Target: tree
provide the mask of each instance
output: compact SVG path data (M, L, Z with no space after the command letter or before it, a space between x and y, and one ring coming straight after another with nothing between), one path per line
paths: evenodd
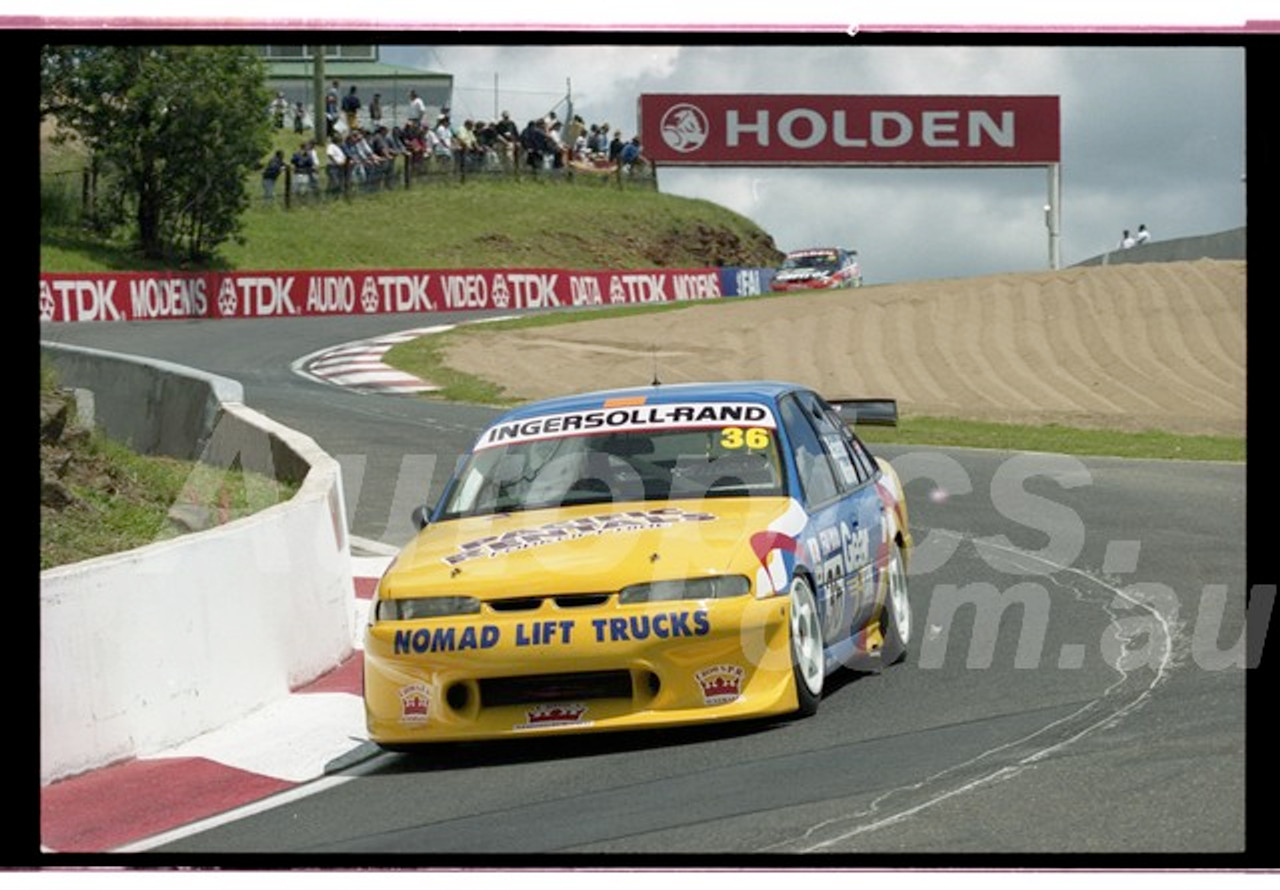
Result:
M257 167L270 145L269 98L262 59L251 48L216 46L73 46L43 48L41 62L41 116L56 121L58 138L77 137L90 149L94 163L114 183L103 206L117 221L132 217L139 248L150 259L209 259L218 246L241 232L241 215L251 201L244 184L248 172Z

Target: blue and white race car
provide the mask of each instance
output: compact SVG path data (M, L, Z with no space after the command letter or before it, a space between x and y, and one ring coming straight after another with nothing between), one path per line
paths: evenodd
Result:
M788 253L772 279L771 290L775 292L803 291L817 289L833 289L862 286L862 277L856 251L840 248L809 248Z

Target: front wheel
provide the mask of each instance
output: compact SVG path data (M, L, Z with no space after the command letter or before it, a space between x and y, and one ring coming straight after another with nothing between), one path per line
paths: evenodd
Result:
M812 716L818 709L824 682L824 661L821 629L816 602L808 581L802 576L796 576L791 586L789 596L790 651L799 706L798 711L799 716Z
M881 629L884 641L881 652L881 665L887 666L898 662L905 658L910 640L912 622L906 575L901 548L893 545L887 572L887 591L881 615Z

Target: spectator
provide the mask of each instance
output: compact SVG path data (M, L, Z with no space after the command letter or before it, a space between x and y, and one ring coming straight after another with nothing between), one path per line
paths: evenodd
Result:
M366 166L357 149L358 133L354 131L348 133L346 137L342 142L342 149L347 159L346 164L346 173L350 181L362 185L366 182L367 176Z
M609 145L608 154L610 162L616 163L619 162L620 156L625 145L622 139L622 135L621 131L615 130L611 141Z
M328 189L332 192L341 190L347 173L348 157L335 135L327 139L326 152L326 172Z
M1150 234L1145 225L1146 224L1140 224L1134 240L1137 245L1146 244L1150 238Z
M561 134L563 126L557 121L552 123L547 131L547 135L551 144L551 165L553 169L560 169L564 166L567 149Z
M325 101L326 135L330 135L333 133L339 118L339 82L335 79L326 93Z
M643 166L644 162L639 136L635 136L623 146L619 155L619 160L625 172L631 172L635 169Z
M443 113L438 119L434 132L436 140L433 146L433 153L438 161L452 160L454 156L454 138L448 115Z
M352 132L352 137L355 155L363 172L363 178L365 186L371 186L377 183L387 170L387 162L373 151L370 143L361 129L357 127Z
M277 92L276 96L271 103L271 111L274 127L277 129L283 129L285 121L285 116L289 107L283 92Z
M370 123L370 127L375 133L381 124L382 112L381 98L379 93L374 93L369 105L368 111Z
M1123 232L1121 241L1119 245L1119 249L1126 250L1135 246L1135 241L1131 235L1129 230L1125 229Z
M494 125L497 138L496 147L501 154L508 167L513 164L515 155L515 148L520 142L520 134L518 126L510 117L509 112L504 110L499 121Z
M273 156L269 159L264 167L262 177L263 183L263 197L265 201L273 201L276 181L284 170L286 164L282 150L276 150Z
M585 135L586 131L586 125L580 115L574 114L570 120L568 126L563 129L563 139L565 144L568 149L572 149L577 143L580 136Z
M303 103L300 101L295 103L293 111L293 129L295 134L301 134L305 128L305 119L306 113Z
M362 106L361 101L357 94L357 87L353 84L349 90L348 94L342 99L342 110L345 114L347 126L349 131L353 131L357 128L359 110Z
M478 144L473 129L473 121L465 119L463 123L453 135L455 151L455 159L460 169L475 169L478 150Z
M409 90L409 96L410 100L408 118L410 122L421 128L423 124L426 113L426 107L424 102L415 90Z
M317 159L310 142L303 142L291 158L294 178L294 191L300 194L304 194L312 190L316 184L316 171Z
M540 133L540 122L530 119L521 134L520 139L521 148L524 154L526 164L535 172L542 167L543 162L542 151L542 143Z
M609 150L609 123L605 122L594 128L595 132L595 137L591 147L593 153L603 158L608 156Z
M402 130L400 136L408 158L411 170L414 174L421 172L423 164L427 151L427 144L420 124L410 120Z
M374 131L369 140L369 145L377 166L380 178L384 184L390 184L394 168L395 154L385 126L379 126Z

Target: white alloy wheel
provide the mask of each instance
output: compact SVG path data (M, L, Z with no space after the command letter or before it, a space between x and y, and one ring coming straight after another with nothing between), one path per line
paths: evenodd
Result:
M790 587L790 647L801 713L807 715L815 712L822 693L824 677L824 656L820 622L816 603L809 582L802 576L797 576Z

